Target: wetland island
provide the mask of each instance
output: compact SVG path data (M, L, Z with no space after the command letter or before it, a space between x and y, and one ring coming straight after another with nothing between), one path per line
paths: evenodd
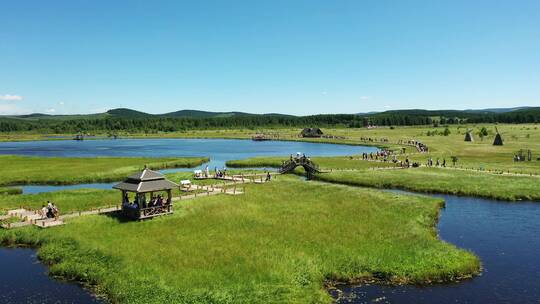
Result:
M58 2L6 3L0 33L7 46L0 49L0 136L0 303L539 303L540 296L540 104L538 47L539 7L533 0L513 3L425 2L404 3L330 2L256 2L201 3L188 1L143 3L94 1L87 3Z

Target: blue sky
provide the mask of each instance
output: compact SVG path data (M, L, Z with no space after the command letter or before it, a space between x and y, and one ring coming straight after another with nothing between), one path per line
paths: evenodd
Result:
M127 107L152 113L161 113L184 109L262 113L275 112L292 114L347 113L413 108L440 109L460 109L493 107L540 106L540 1L375 1L257 0L235 1L24 1L0 1L0 114L43 112L58 114L102 112L110 108Z

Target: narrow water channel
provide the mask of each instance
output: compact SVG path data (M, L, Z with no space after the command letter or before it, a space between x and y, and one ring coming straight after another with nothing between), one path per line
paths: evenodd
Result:
M84 304L89 303L100 303L102 302L91 294L91 293L74 283L69 283L56 280L48 275L47 267L38 261L35 255L35 250L28 248L0 248L0 303L41 303L46 304L53 303L57 304L72 303Z
M460 283L422 287L408 286L388 286L370 285L341 287L344 296L337 303L508 303L540 303L540 202L507 202L485 199L447 195L432 195L446 200L446 207L442 212L438 227L440 238L457 246L472 251L480 257L484 269L480 276ZM337 296L338 292L332 292L333 296Z
M407 286L348 286L341 289L345 296L338 299L340 303L540 303L540 203L528 202L504 202L493 200L447 195L433 195L446 200L446 207L442 212L438 227L441 238L461 248L469 249L480 257L484 268L481 276L461 283L423 287ZM210 167L222 167L226 160L265 155L284 155L301 151L309 155L350 155L377 150L372 147L359 147L336 145L325 145L309 143L269 142L256 143L243 140L156 140L95 140L82 142L68 141L52 141L9 143L0 143L0 154L8 154L63 157L70 156L92 157L101 156L190 156L205 155L211 157ZM33 249L14 249L0 248L0 303L94 303L98 301L86 291L75 284L60 282L48 277L46 267L38 262ZM67 186L24 186L23 193L35 193L62 190L68 188L101 188L110 189L111 184L88 184ZM194 169L175 169L190 171ZM337 297L338 292L332 294Z

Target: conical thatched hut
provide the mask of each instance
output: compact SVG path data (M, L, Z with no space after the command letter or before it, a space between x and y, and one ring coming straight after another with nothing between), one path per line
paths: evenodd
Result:
M494 140L493 145L502 146L503 144L503 140L501 135L497 131L497 133Z
M300 132L301 137L307 137L318 138L322 136L323 134L322 130L319 128L306 128L304 129L303 129L301 133Z
M473 136L472 131L467 131L465 135L465 137L464 141L469 142L473 142L474 140Z

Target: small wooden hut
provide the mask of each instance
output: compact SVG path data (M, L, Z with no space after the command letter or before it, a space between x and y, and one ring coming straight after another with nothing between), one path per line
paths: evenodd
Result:
M305 128L301 131L300 136L306 138L306 137L313 138L320 138L323 134L322 130L319 128Z
M502 137L498 131L497 132L497 133L494 140L493 145L500 146L504 145L503 144L503 140Z
M122 190L122 211L125 216L134 219L144 219L173 213L172 205L172 189L178 187L178 185L166 179L164 175L158 172L150 170L145 168L142 172L130 176L124 181L113 186L114 189ZM130 193L134 198L130 202ZM165 193L166 197L163 196Z
M472 131L468 130L470 131L468 131L465 133L465 137L464 141L469 142L473 142L474 140L473 136Z

